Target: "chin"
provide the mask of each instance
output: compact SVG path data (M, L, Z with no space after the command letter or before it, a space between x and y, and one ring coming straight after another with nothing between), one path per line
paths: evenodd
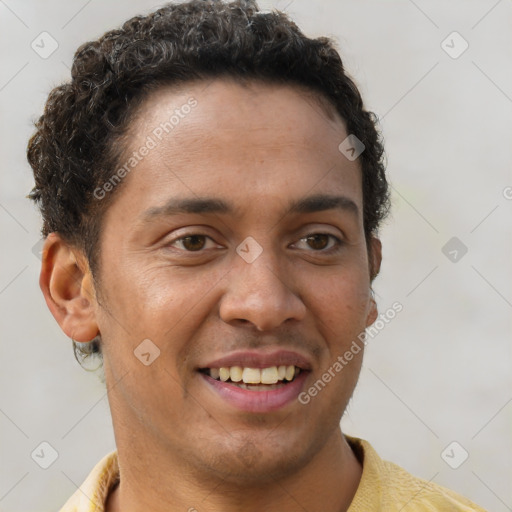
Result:
M224 438L222 453L211 454L208 461L202 461L203 468L212 473L216 474L224 481L228 483L247 486L274 483L298 472L318 453L324 443L319 441L312 443L311 438L305 439L296 439L292 443L289 435L284 439L274 438L267 432L265 436L258 436L257 440L244 434L244 439L229 437L229 445Z

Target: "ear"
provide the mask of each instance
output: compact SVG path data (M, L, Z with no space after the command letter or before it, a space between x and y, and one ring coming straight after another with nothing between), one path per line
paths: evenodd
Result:
M380 271L382 258L382 244L380 240L372 236L370 239L369 244L368 253L369 257L370 277L371 283L376 278Z
M382 259L382 245L380 240L374 237L370 237L370 245L368 249L370 273L370 285L379 273ZM367 327L374 323L378 316L378 308L372 291L366 323Z
M99 332L95 314L96 296L91 272L85 256L77 249L71 246L56 233L50 233L47 238L43 247L40 277L39 283L49 309L65 334L76 341L81 342L88 342L95 338Z

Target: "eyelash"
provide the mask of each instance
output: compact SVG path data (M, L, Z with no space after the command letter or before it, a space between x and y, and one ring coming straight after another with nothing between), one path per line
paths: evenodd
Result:
M327 235L330 239L335 241L335 245L327 249L316 250L312 249L310 252L324 254L334 254L338 252L343 248L344 242L339 238L329 233L319 232L312 232L314 233L309 233L299 239L299 241L306 241L310 237L318 235ZM183 242L183 240L189 237L203 237L212 241L214 240L210 236L200 233L195 233L191 232L193 233L188 233L170 242L167 246L171 246L178 242ZM192 251L184 249L179 249L187 253L193 254L195 253L199 254L203 253L206 249L202 248L197 251Z

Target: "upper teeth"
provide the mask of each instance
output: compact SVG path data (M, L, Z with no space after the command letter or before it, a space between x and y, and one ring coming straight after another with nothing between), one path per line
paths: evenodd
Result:
M283 365L279 366L274 366L260 369L255 368L235 366L231 367L210 368L210 376L215 379L220 379L222 381L230 380L234 382L242 382L248 384L274 384L281 380L285 380L290 381L300 372L300 368L290 365Z

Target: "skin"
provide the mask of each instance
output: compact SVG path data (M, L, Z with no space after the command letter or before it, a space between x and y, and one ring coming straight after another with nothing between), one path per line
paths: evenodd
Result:
M358 160L350 162L337 148L347 136L344 122L309 94L297 88L253 82L243 85L222 78L208 84L198 81L180 89L163 88L150 94L133 122L127 141L127 155L143 145L151 131L193 96L198 104L125 178L103 220L99 273L94 280L84 255L53 233L47 238L40 281L47 303L66 335L87 342L100 332L102 338L105 374L121 471L121 484L109 495L108 512L171 511L258 511L263 510L337 512L349 508L363 470L340 431L339 422L358 380L363 350L306 406L296 400L275 411L262 413L247 412L235 408L210 389L196 369L235 350L250 349L266 352L282 347L303 354L312 365L303 389L309 388L378 316L370 291L371 279L380 270L380 242L372 237L369 252L363 231L361 172ZM172 198L216 197L233 205L233 213L185 213L147 217L147 212L163 206ZM342 195L357 205L357 211L345 208L290 214L289 203L315 194ZM249 264L235 252L238 245L250 235L264 250L256 260ZM143 339L150 339L160 350L160 356L146 367L133 353ZM344 242L338 247L334 237L306 238L313 233L332 235ZM181 238L189 234L204 235L190 243Z

